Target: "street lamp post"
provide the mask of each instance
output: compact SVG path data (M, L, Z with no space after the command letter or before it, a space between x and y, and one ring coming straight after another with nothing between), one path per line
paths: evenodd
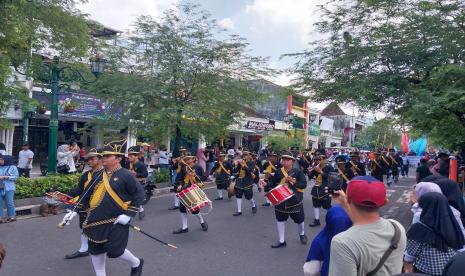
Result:
M68 66L60 66L58 57L54 57L51 64L46 64L50 71L51 81L51 91L52 97L50 110L51 110L49 125L48 152L48 168L47 170L50 175L56 173L57 157L57 151L58 121L58 97L60 90L59 83L61 79L61 73L65 70L70 70L78 76L82 83L91 83L96 81L100 76L103 73L105 62L106 61L97 56L95 59L91 60L91 70L95 77L95 80L91 81L87 81L84 77L79 71Z

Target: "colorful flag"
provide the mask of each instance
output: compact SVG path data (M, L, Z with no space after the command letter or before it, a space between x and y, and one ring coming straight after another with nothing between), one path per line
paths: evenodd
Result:
M408 154L409 152L409 141L407 132L406 132L404 128L402 131L401 144L401 146L404 152L404 153Z

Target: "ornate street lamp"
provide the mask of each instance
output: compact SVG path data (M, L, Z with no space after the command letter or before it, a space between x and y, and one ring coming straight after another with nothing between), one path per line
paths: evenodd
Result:
M309 118L310 122L314 122L316 118L317 115L313 114L309 114Z
M54 57L52 63L45 63L43 64L49 68L51 79L50 83L51 87L52 101L51 101L49 129L48 152L48 173L56 173L57 157L57 147L58 125L58 96L61 89L59 82L64 80L63 76L63 72L67 70L71 71L73 76L83 84L87 84L95 82L100 77L104 70L106 61L99 56L97 56L91 60L90 69L96 79L89 81L79 71L69 66L60 66L59 59L58 57ZM66 77L66 81L70 81L69 77Z

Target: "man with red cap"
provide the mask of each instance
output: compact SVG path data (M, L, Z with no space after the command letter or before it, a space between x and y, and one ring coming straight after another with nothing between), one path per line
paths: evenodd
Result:
M329 276L336 276L343 275L347 276L368 275L392 275L400 273L402 269L403 254L406 246L406 239L405 230L399 222L391 219L385 219L380 216L379 209L387 203L386 192L386 188L383 182L371 176L359 176L353 178L349 183L347 189L347 194L340 190L334 192L333 197L346 211L354 225L346 231L337 235L332 239L331 246Z

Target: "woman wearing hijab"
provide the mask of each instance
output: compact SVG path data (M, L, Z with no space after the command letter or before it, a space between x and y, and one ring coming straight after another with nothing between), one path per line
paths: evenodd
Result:
M64 166L68 165L69 169L66 171L59 171L59 173L65 173L65 174L69 173L73 173L77 171L75 166L74 157L73 151L70 150L70 146L67 144L63 144L58 147L57 152L57 168L59 167L63 167L64 169Z
M303 267L305 276L317 276L315 275L327 276L329 271L329 266L331 241L334 236L345 231L353 225L349 217L340 205L336 205L329 209L326 215L326 224L322 231L316 236L312 242L307 258L306 262Z
M412 205L412 209L413 215L412 224L419 222L422 210L419 206L418 202L422 196L423 195L429 192L433 192L440 193L442 194L442 190L440 189L439 185L436 184L431 182L421 182L417 184L416 184L414 188L414 195L416 199L416 203ZM465 237L465 229L461 219L461 213L455 208L451 206L450 207L451 209L457 222L458 223L463 234Z
M15 214L14 198L15 190L15 182L19 175L18 171L16 167L13 163L13 157L9 155L0 156L0 223L4 223L3 216L3 202L5 201L7 209L7 217L6 222L11 222L16 221Z
M459 184L445 177L441 176L429 176L421 181L428 182L432 182L437 184L440 188L443 194L447 199L450 205L459 211L461 215L460 216L463 224L465 225L465 204L462 192L460 191Z
M465 245L465 240L461 230L453 214L446 197L439 193L431 192L422 195L419 201L419 205L422 210L420 221L412 225L407 232L407 244L406 251L404 255L404 268L405 272L415 272L433 275L441 275L446 264L452 256Z

